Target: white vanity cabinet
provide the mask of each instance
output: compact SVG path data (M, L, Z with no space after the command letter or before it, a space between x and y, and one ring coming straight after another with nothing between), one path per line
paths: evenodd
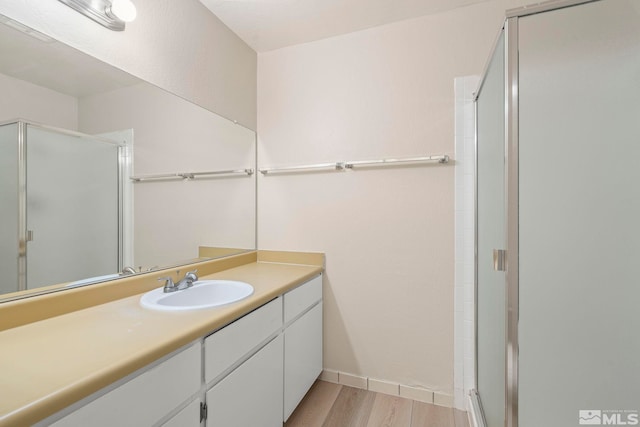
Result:
M56 427L79 427L83 426L102 427L125 426L153 426L199 392L201 387L201 344L198 342L158 364L62 418L52 424ZM200 426L199 416L193 422L180 424L183 427ZM50 425L49 421L39 425Z
M207 408L206 427L243 427L247 426L276 427L282 426L283 388L283 340L281 334L283 322L283 298L279 297L216 332L205 339L205 381L209 388L206 394Z
M286 421L322 371L322 276L320 275L263 305L193 344L106 388L99 397L91 396L40 422L36 426L75 427L152 426L175 427L246 427L250 426L279 427Z
M162 427L196 427L201 426L201 408L203 403L200 398L196 398L185 407L167 421L162 423Z
M286 421L322 371L322 276L320 275L283 295L215 333L205 339L205 383L214 385L205 393L208 408L206 427L244 427L248 426L279 427Z
M319 276L289 292L284 295L284 314L285 318L284 341L284 404L283 421L287 420L322 371L322 276Z

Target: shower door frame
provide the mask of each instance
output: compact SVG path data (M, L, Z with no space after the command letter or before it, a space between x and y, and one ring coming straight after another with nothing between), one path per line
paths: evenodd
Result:
M518 57L519 47L518 36L519 18L532 15L603 0L556 0L537 4L530 7L521 7L507 11L503 28L499 32L474 95L474 106L477 118L478 98L495 52L500 34L504 33L505 47L504 73L505 95L504 113L505 117L505 181L506 255L505 348L505 427L518 427L518 367L519 359L518 332L519 310L519 155L519 66ZM475 124L475 217L475 272L474 276L475 314L475 381L477 387L478 379L478 213L478 175L478 123L476 119ZM475 389L471 396L471 403L474 410L478 410L481 424L486 427L482 406L481 397Z
M118 271L122 270L124 263L124 218L125 214L124 199L124 185L126 177L127 147L125 142L121 142L98 136L91 135L21 119L16 119L0 122L0 126L17 124L18 180L18 258L17 262L18 274L17 292L27 290L27 247L28 241L27 218L27 128L30 126L38 129L74 137L87 138L114 145L118 148L117 168L118 182L118 205L117 209L118 223L118 232L117 255Z

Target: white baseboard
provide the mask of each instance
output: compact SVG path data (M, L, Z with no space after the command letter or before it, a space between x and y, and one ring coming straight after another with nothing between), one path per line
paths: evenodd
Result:
M431 403L441 406L450 407L454 407L454 399L452 395L433 391L426 388L412 386L391 382L384 380L371 378L325 369L322 372L319 378L324 381L340 384L390 395L403 397L422 402Z

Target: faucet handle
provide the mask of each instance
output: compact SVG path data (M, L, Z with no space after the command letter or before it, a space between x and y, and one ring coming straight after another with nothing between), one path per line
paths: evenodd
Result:
M163 277L156 279L159 281L165 281L164 287L164 291L166 292L170 292L177 289L176 288L175 283L174 283L172 278L170 277Z
M122 270L121 275L125 275L136 274L136 270L132 267L129 266L125 266Z
M198 280L198 276L196 275L197 269L186 273L185 278L188 281L192 283Z

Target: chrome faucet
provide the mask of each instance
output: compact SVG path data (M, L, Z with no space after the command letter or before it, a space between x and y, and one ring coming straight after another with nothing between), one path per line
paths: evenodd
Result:
M125 266L122 271L121 274L124 275L136 274L136 270L133 267Z
M181 279L176 283L174 283L172 277L164 277L156 279L159 281L165 280L164 291L166 293L168 293L186 289L192 286L194 282L198 280L198 276L196 274L197 270L195 270L190 272L186 273L185 277ZM180 272L178 269L177 273L178 277Z

